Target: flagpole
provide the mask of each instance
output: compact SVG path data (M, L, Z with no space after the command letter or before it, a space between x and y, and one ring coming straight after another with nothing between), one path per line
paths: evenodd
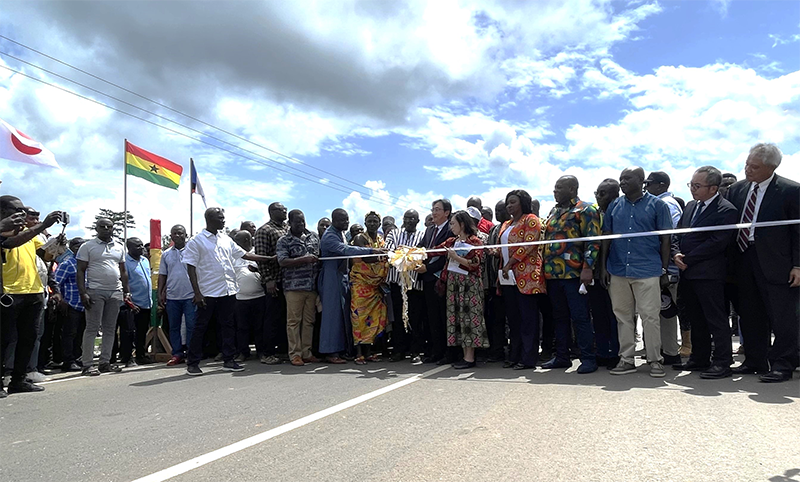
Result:
M127 241L127 182L126 161L126 157L127 139L124 139L123 152L123 167L124 189L124 199L123 222L123 244L126 245Z
M193 194L192 183L193 181L192 176L194 172L193 158L190 158L190 216L190 222L189 237L193 236Z

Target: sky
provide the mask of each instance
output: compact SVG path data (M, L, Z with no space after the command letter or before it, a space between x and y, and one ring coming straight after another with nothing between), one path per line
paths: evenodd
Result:
M62 169L58 170L0 160L0 193L15 195L43 213L58 209L71 212L68 236L85 235L100 208L123 210L123 139L185 167L178 191L129 177L127 207L138 223L128 234L148 238L148 220L160 218L165 235L174 223L189 225L189 158L194 159L209 205L224 207L229 228L251 219L259 226L268 220L267 206L274 201L304 212L309 227L338 207L347 208L352 222L361 222L369 210L399 218L410 207L425 215L434 199L446 197L460 210L472 194L491 207L511 189L523 188L542 201L542 216L553 206L552 189L558 177L569 173L579 178L579 197L593 202L596 185L631 165L669 173L675 195L690 200L687 184L695 168L708 164L741 176L748 149L757 142L775 142L785 153L777 174L800 181L800 1L506 1L379 1L292 2L278 1L47 2L6 0L0 4L0 34L16 42L0 38L0 118L49 147ZM134 118L10 71L5 67L140 117ZM202 199L194 197L193 231L202 230Z

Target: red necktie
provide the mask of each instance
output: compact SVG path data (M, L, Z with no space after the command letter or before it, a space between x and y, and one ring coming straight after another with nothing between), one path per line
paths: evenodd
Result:
M756 184L751 194L745 207L743 216L741 222L743 223L751 223L754 218L756 202L759 184ZM751 230L750 228L744 228L739 230L737 238L737 244L741 252L744 252L749 245L749 238Z

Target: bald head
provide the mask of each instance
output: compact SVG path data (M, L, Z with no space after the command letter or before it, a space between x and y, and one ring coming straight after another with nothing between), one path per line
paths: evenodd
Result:
M249 252L252 248L252 235L246 230L238 230L233 237L234 242L244 250Z
M482 207L482 201L480 197L476 196L472 196L468 199L467 203L467 207L475 207L480 211Z
M576 198L578 193L578 181L576 177L571 175L566 175L561 177L556 181L554 189L554 199L558 205L564 207L569 205L572 199Z

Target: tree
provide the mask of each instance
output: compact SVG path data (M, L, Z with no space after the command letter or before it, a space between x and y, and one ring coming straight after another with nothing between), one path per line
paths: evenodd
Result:
M96 221L101 218L108 218L112 220L114 228L113 229L113 238L119 242L123 242L125 212L121 211L114 211L109 209L101 208L99 214L95 216L95 222L90 226L85 228L94 231L96 230ZM131 228L135 227L135 220L128 210L127 215L127 226Z

